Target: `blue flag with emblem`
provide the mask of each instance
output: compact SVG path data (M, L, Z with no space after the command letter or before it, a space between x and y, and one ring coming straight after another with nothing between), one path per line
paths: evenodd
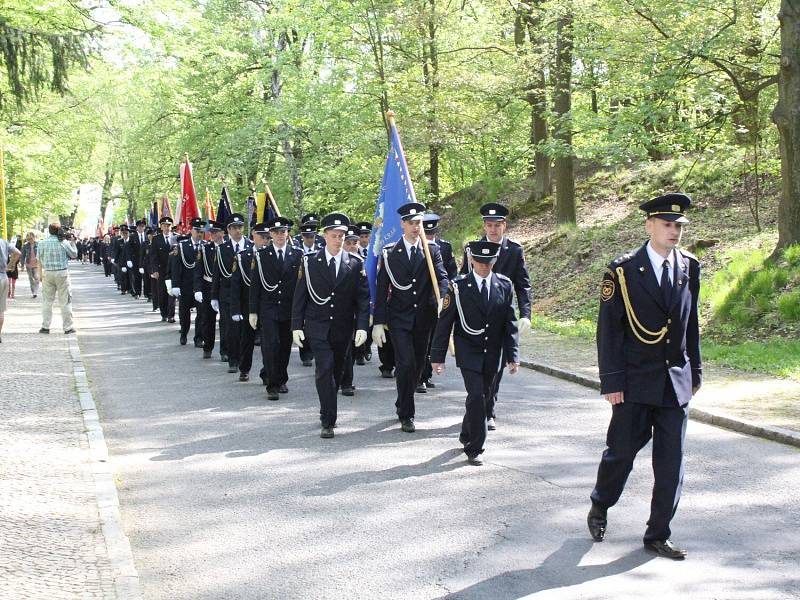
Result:
M384 172L376 207L365 266L370 290L371 304L374 308L378 264L381 250L385 244L398 241L402 235L401 220L397 210L400 206L410 202L417 202L399 135L393 119L389 118L390 128L390 144Z

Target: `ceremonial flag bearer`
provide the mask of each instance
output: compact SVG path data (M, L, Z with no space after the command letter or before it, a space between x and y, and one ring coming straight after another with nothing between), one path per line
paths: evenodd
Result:
M646 214L645 227L650 239L643 246L616 259L608 267L602 281L597 337L601 392L612 407L612 414L595 487L591 494L592 506L588 516L588 526L594 541L603 541L606 531L608 509L616 504L622 492L638 451L653 439L652 459L654 478L650 514L643 540L645 547L658 555L681 560L687 553L672 542L670 525L680 498L684 472L683 451L689 401L701 386L702 371L699 345L698 306L700 287L700 264L696 257L678 247L686 220L684 212L692 205L686 194L670 193L653 199L639 206Z

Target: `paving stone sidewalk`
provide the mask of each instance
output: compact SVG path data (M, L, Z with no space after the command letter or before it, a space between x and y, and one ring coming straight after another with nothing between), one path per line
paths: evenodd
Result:
M0 346L0 409L4 418L0 422L0 599L116 599L114 572L101 525L89 443L76 390L75 377L70 349L70 338L62 333L60 315L57 306L50 335L37 334L41 323L40 298L32 300L25 278L19 278L16 299L10 300Z
M800 432L800 383L790 379L782 379L767 374L737 370L705 363L703 387L691 403L695 408L735 420L742 420L759 425L787 429L793 432ZM595 380L598 376L596 347L593 340L562 336L539 330L524 333L521 339L522 359L564 370Z

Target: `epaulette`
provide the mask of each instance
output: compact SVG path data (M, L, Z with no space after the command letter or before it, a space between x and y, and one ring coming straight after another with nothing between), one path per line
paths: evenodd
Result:
M458 274L455 278L450 281L453 283L463 280L469 275L467 274Z
M384 250L390 250L395 246L397 242L390 242L386 244L383 247Z
M507 241L508 245L514 246L521 247L521 244L518 242L509 238L506 238L506 243Z
M700 261L698 257L697 257L693 254L685 249L679 248L678 251L685 257L694 261L699 265Z
M630 251L618 257L611 262L609 266L613 269L614 268L621 265L630 260L635 256L635 251Z
M452 245L448 240L440 239L439 242L440 245L444 245L452 247Z
M511 282L510 278L503 274L497 272L493 272L494 276L501 280L504 280L509 282L510 283Z

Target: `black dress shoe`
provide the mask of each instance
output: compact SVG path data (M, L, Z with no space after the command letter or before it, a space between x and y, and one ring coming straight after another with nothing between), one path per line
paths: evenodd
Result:
M359 356L361 357L356 358L356 365L360 366L364 366L365 365L365 361L363 357Z
M186 345L187 343L187 336L185 335L181 335L180 338L180 345Z
M236 373L238 370L238 365L229 363L229 365L227 371L229 373Z
M607 524L607 510L598 505L593 503L587 517L587 522L590 534L593 540L599 542L604 540Z
M401 430L407 433L411 433L415 432L415 427L413 419L405 419L401 420Z
M373 354L369 351L367 351L365 355L365 358L367 362L371 361L372 355Z
M64 334L71 334L75 333L75 329L73 328L67 329L69 330L64 331Z
M326 439L333 438L334 436L333 428L323 427L321 430L320 437Z
M496 425L495 420L493 417L491 417L487 419L487 428L489 431L493 431L497 429Z
M278 390L280 394L281 393L288 393L288 388L286 384L281 384Z
M302 366L307 367L313 366L312 365L312 361L308 360L304 360L303 362L302 360Z
M167 321L169 323L175 323L176 321L174 317L170 318L168 318Z
M197 348L202 348L203 346L203 341L201 340L194 340L194 346Z
M279 393L277 390L271 389L267 389L267 399L270 401L277 401L279 398Z
M241 382L245 382L249 381L249 373L240 373L238 380Z
M655 553L660 556L676 560L683 560L687 557L687 552L673 544L670 540L661 541L656 539L655 541L645 542L644 545L647 550Z
M342 395L345 396L354 396L355 388L354 386L349 386L347 387L343 387L341 390Z
M427 389L424 384L417 384L415 392L418 393L427 393Z
M393 378L394 376L392 372L392 370L387 370L381 369L380 371L382 379L383 378Z
M167 318L165 317L161 317L161 322L166 322L167 320Z
M483 465L483 461L480 457L480 455L474 455L472 456L468 456L467 460L470 465L475 466L481 466Z
M203 359L211 359L212 357L212 351L208 350L204 350L203 353Z
M220 361L223 362L228 362L229 360L229 358L227 354L220 354Z
M49 334L49 329L47 328L42 327L41 329L40 327L39 333L44 334Z
M436 386L432 381L428 380L424 382L424 385L429 389L435 389L436 387Z

